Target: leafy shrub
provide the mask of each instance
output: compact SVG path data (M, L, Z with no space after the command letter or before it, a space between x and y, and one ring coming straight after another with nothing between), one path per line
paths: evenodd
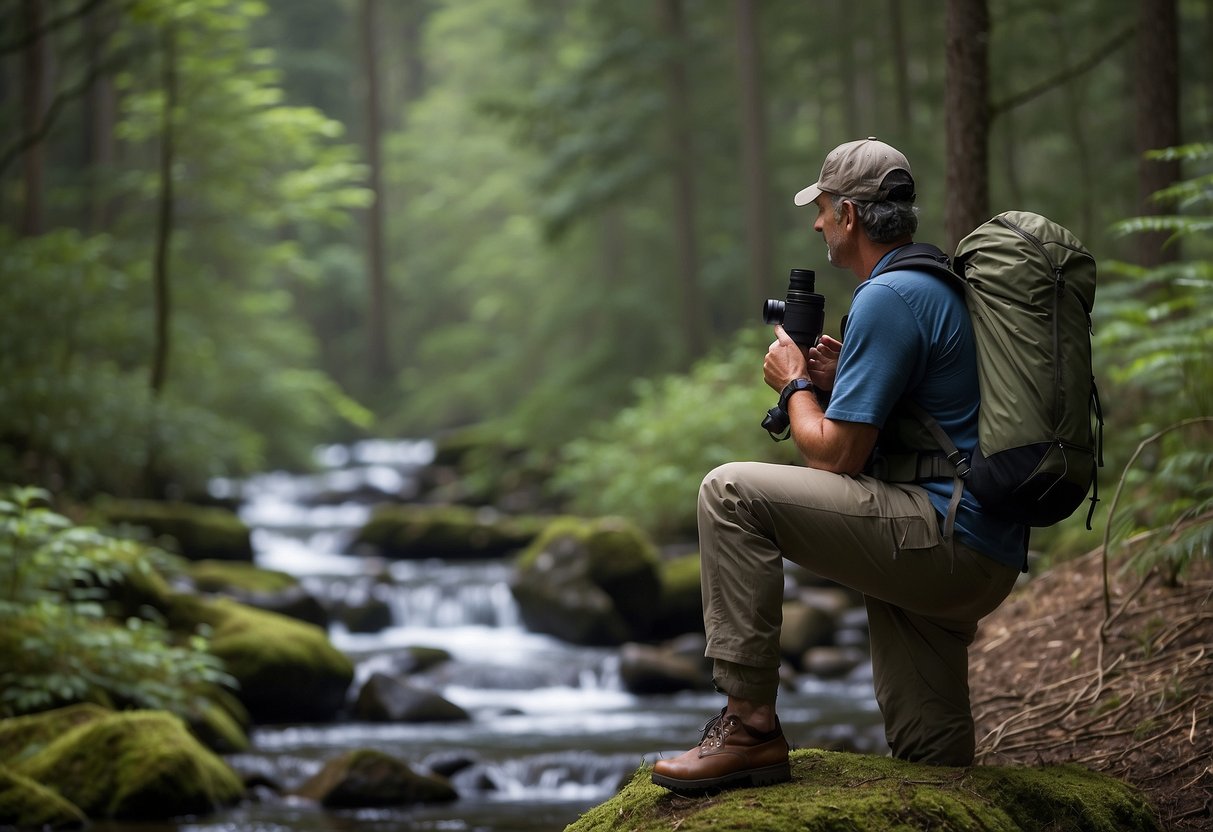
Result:
M711 357L696 364L688 374L638 382L636 402L587 436L566 446L555 483L567 496L573 509L585 515L624 515L656 536L686 535L695 532L698 488L704 476L717 465L740 459L792 462L796 454L790 443L775 444L759 426L762 416L778 397L762 382L762 358L765 348L756 333L744 333L723 357Z
M150 574L154 559L164 556L134 541L111 538L89 528L73 526L68 519L41 505L49 495L37 488L10 489L0 497L0 716L10 716L77 702L97 702L114 706L169 710L188 718L199 710L216 685L232 686L233 682L207 648L207 639L197 635L178 645L158 621L155 610L143 609L144 617L130 617L120 622L107 617L104 604L114 586Z

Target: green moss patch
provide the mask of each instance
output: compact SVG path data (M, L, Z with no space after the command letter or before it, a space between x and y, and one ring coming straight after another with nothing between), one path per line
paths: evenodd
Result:
M224 762L200 744L177 717L163 712L134 711L112 714L87 722L65 733L22 764L17 772L56 791L92 818L164 818L188 814L203 814L240 799L244 790L239 779Z
M0 765L0 827L15 827L19 829L52 829L75 828L85 825L87 818L81 810L53 791Z
M199 591L216 593L236 591L247 594L273 594L299 586L298 579L287 573L259 568L251 564L235 561L203 560L191 564L187 571Z
M9 765L16 765L77 726L109 716L113 713L110 709L94 704L77 704L66 707L29 715L0 720L0 760Z
M147 529L153 536L171 538L180 554L192 560L212 559L251 562L253 558L250 530L236 514L225 509L175 502L107 499L98 503L95 508L110 525L129 525Z
M1131 786L1076 766L943 768L872 756L803 749L792 753L792 782L758 789L739 789L701 798L682 798L650 782L651 769L643 766L617 796L583 814L565 832L640 832L748 829L769 832L861 832L882 829L960 832L1155 832L1160 828L1147 802Z
M406 505L379 507L357 536L355 543L370 546L386 557L405 559L441 558L448 559L484 559L500 557L519 550L533 540L545 521L536 518L507 516L493 512L458 506L427 506Z
M211 629L211 652L223 661L226 669L239 683L238 697L255 722L330 720L342 705L354 672L351 661L333 646L324 629L274 613L253 608L226 598L209 599L183 594L175 597L171 617L174 626L189 630L204 624Z

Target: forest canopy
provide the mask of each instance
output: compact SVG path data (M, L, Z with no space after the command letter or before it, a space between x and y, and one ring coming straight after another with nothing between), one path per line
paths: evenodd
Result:
M425 437L475 425L503 447L527 448L571 500L611 475L619 509L677 529L683 520L654 508L679 502L712 460L782 453L753 445L762 403L760 299L782 296L789 268L815 268L833 334L855 284L827 263L809 213L791 203L836 143L872 134L903 149L914 164L923 239L953 245L957 231L1006 208L1038 211L1073 229L1100 261L1096 364L1109 422L1107 487L1142 442L1176 424L1136 458L1142 472L1125 493L1161 488L1181 526L1208 514L1209 381L1209 230L1213 121L1213 5L1195 0L954 0L925 7L900 0L818 3L668 0L400 0L5 0L0 47L0 479L68 492L200 495L211 477L308 464L314 444L367 435Z

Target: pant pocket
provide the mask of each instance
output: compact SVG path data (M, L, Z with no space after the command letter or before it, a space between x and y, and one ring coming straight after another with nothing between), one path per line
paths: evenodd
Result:
M936 512L925 490L917 486L885 483L878 491L879 513L884 519L887 535L890 540L894 555L904 550L930 549L941 545L942 537Z

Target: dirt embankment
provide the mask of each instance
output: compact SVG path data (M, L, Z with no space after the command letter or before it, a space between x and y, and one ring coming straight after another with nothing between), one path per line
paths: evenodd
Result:
M1074 762L1134 784L1150 798L1166 828L1185 831L1213 829L1213 564L1206 560L1194 565L1178 586L1167 586L1156 572L1144 577L1111 564L1108 597L1105 601L1102 557L1099 551L1046 572L1018 589L1002 607L984 621L971 651L970 678L979 745L978 761L989 764Z

